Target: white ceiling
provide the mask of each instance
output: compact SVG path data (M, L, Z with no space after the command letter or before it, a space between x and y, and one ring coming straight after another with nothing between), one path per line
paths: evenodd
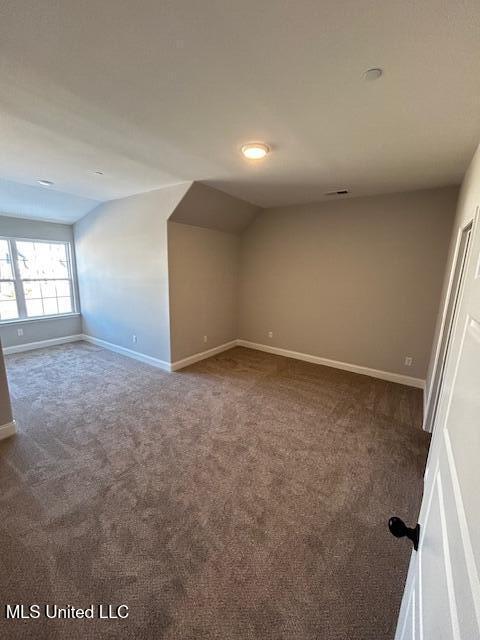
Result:
M0 5L0 178L35 186L37 178L53 180L55 190L98 201L116 198L188 180L201 180L262 207L320 200L326 191L347 186L353 196L459 183L480 136L480 3L476 0L274 0L262 2L258 0L141 0L24 0ZM241 143L259 138L274 146L271 155L261 163L249 163L238 154ZM386 72L378 82L363 82L363 71L377 65ZM103 177L90 171L103 170Z

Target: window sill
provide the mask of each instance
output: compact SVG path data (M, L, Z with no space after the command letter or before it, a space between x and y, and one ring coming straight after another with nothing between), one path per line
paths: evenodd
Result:
M46 321L65 318L77 317L81 315L78 311L73 313L61 314L57 314L49 316L43 316L28 318L21 318L9 320L0 321L0 327L5 325L9 325L29 323L42 321Z

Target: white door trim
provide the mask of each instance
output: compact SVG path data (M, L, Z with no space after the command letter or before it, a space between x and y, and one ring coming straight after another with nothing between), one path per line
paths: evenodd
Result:
M0 427L0 440L2 440L11 436L15 434L16 432L16 424L15 420L12 420L12 421L1 426Z

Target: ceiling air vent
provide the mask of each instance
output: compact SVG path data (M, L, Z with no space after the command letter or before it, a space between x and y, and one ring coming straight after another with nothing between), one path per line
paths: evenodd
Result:
M339 189L341 190L336 190L327 192L323 195L327 196L344 195L345 195L349 193L347 189Z

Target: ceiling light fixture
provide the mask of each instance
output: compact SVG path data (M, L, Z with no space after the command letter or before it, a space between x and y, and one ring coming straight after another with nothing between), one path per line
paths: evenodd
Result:
M37 179L38 184L43 185L41 186L49 187L53 185L54 183L51 181L43 179L39 179L38 181Z
M98 176L104 175L104 172L99 170L90 170L89 172L95 175L100 175Z
M364 74L364 77L365 81L370 82L377 80L382 77L384 71L380 68L370 68L372 69L368 69Z
M249 159L254 160L262 159L270 152L270 148L267 144L259 142L251 142L245 144L241 147L241 151L244 156Z

